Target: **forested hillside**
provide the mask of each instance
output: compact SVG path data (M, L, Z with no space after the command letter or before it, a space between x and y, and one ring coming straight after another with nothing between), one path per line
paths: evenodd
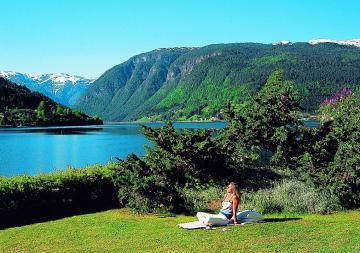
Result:
M98 118L90 117L79 111L74 111L69 108L63 106L56 103L47 97L37 92L32 92L24 86L19 86L1 77L0 78L0 126L10 126L14 127L21 126L39 126L62 125L79 125L102 124L102 121Z
M327 43L313 45L306 43L300 43L281 45L273 45L253 43L241 43L237 44L224 44L212 45L200 48L185 48L159 49L133 57L124 63L120 64L105 72L81 98L75 107L91 115L97 115L108 121L149 120L162 120L166 119L185 120L208 119L212 117L222 118L221 111L229 101L238 104L247 101L259 91L272 71L276 69L283 69L285 79L294 81L300 93L302 110L306 112L314 112L323 99L334 93L343 87L347 87L355 91L359 90L360 78L360 49L356 47Z

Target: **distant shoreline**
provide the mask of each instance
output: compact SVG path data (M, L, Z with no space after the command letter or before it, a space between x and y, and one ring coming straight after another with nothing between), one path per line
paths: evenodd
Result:
M166 123L166 121L128 121L110 122L105 122L104 120L104 125L109 124L107 125L116 124L139 124L156 123ZM172 121L170 122L177 123L208 123L223 122L227 122L224 120L204 120L200 121Z
M63 128L82 127L80 128L87 127L99 127L107 125L126 124L164 124L167 122L165 121L151 121L147 122L139 121L121 121L117 122L104 122L100 125L96 124L84 125L55 125L45 126L41 125L37 126L3 126L5 125L0 126L0 129L19 128L24 128L28 129L35 128ZM226 123L226 121L224 120L203 120L199 121L171 121L174 123ZM312 116L308 117L302 118L299 120L306 121L318 121L315 116Z
M22 125L18 126L6 125L0 125L0 129L15 128L50 128L55 127L53 128L62 127L83 127L96 126L100 126L104 125L104 123L102 124L81 124L71 125L67 124L57 125Z
M163 121L142 122L140 121L132 121L124 122L126 121L122 122L104 122L103 124L99 125L94 124L90 125L61 125L41 126L43 125L35 126L0 126L0 130L6 131L4 130L10 129L8 130L15 129L30 129L28 130L35 129L55 129L62 128L60 129L87 128L100 128L104 126L131 124L131 125L152 124L164 124L167 122ZM226 121L218 120L214 121L171 121L174 123L193 123L197 124L206 123L226 123Z

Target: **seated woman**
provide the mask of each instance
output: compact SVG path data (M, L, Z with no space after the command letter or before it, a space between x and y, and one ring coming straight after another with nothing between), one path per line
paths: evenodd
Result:
M236 216L239 203L239 196L236 185L233 181L228 185L227 190L222 203L222 207L219 213L220 214L211 214L202 212L198 212L197 215L198 220L204 224L208 226L215 225L225 225L229 223L232 218L235 225L236 223L237 225L237 220Z

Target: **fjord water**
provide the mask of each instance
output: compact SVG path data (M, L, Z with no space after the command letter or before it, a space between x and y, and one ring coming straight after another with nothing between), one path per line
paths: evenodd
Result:
M134 153L141 156L145 154L144 145L151 143L141 133L140 124L127 124L112 124L100 126L60 127L16 128L0 129L0 176L13 176L23 174L35 175L39 173L65 169L69 166L76 167L83 167L87 165L102 164L106 164L109 160L113 160L117 157L123 159L130 153ZM225 122L206 122L202 123L174 123L175 128L186 128L190 129L207 128L215 128L217 129L225 127ZM164 124L158 123L145 124L152 127L159 127Z

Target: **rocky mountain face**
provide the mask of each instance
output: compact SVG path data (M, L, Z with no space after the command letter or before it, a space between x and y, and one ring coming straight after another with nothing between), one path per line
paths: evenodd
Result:
M136 118L139 114L143 114L149 108L144 103L153 97L165 83L172 82L179 74L191 72L194 63L189 63L183 64L178 68L174 68L174 61L184 54L193 50L193 48L175 48L173 49L159 49L132 57L126 62L116 66L107 71L98 79L94 83L83 95L75 106L79 110L91 112L92 115L103 115L108 120L124 120Z
M12 71L0 71L0 76L1 76L19 85L24 85L32 91L36 91L41 93L49 97L55 101L66 106L71 107L77 102L79 98L90 86L95 80L84 78L79 76L75 76L62 73L54 74L28 74L20 73Z

